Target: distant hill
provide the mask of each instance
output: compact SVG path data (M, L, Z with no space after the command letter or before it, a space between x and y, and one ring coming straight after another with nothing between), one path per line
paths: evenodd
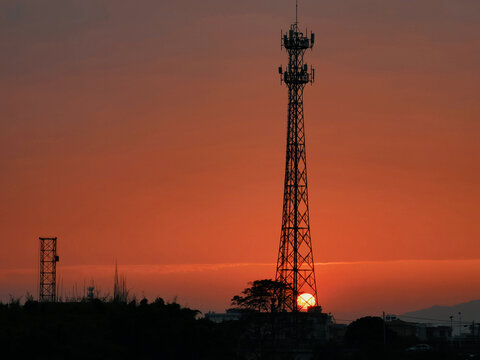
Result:
M428 308L406 313L399 316L401 318L406 321L431 322L435 322L421 319L429 319L443 321L445 321L448 325L450 321L450 316L453 316L453 320L454 324L458 324L459 318L459 312L461 312L462 323L466 324L475 321L476 323L480 323L480 300L471 300L473 301L458 304L451 306L442 306L436 305Z

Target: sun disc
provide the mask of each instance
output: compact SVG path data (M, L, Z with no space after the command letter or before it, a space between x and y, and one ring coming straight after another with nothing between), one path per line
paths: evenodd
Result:
M301 310L306 310L310 307L311 307L315 306L316 302L315 298L312 294L306 293L301 293L297 298L297 305L300 309Z

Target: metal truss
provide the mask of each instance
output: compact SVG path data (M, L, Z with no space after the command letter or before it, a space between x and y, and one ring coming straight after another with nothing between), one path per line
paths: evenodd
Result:
M41 302L54 302L57 300L56 293L56 264L59 260L57 253L57 237L53 238L40 238L40 277L39 300Z
M284 194L281 236L277 262L276 279L286 285L285 289L279 294L281 310L286 311L298 311L297 298L301 293L309 293L317 297L313 255L310 231L308 199L306 154L303 103L303 94L306 84L314 82L314 69L304 64L304 53L313 47L315 37L313 33L308 37L301 32L296 21L290 28L287 34L282 35L282 45L288 53L289 62L287 69L279 68L281 79L288 88L288 121L286 159Z

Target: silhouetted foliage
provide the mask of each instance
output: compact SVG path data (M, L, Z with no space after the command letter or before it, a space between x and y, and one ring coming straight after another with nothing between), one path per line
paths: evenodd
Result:
M180 306L176 303L167 303L159 297L150 303L145 299L127 303L115 301L109 302L97 299L90 301L63 303L39 303L28 297L24 305L14 298L8 303L0 303L0 346L2 359L163 359L169 360L232 359L291 359L292 352L278 353L270 340L274 331L280 331L282 327L273 328L273 321L289 314L283 313L251 312L240 321L229 321L218 324L199 317L199 311ZM448 348L438 348L432 353L405 352L405 346L390 346L399 343L386 327L387 347L383 346L383 319L369 317L359 319L348 326L344 343L340 341L319 345L311 344L316 359L327 360L366 359L436 359L462 360L468 357L462 349L453 350L450 344L442 344Z
M29 300L22 307L16 302L0 305L0 346L2 358L61 359L189 359L235 359L236 343L239 332L238 327L216 324L204 319L198 319L199 311L183 307L176 303L165 303L162 299L158 298L150 304L144 299L138 305L135 300L129 303L109 302L98 300L70 303L40 303Z
M363 348L382 348L383 344L387 342L388 339L389 343L394 336L391 330L385 327L383 319L379 317L363 317L349 324L345 336L345 342L351 346Z
M234 296L231 301L232 306L236 306L243 309L247 309L262 312L275 312L279 310L278 293L286 287L283 283L269 279L265 279L263 280L257 280L252 282L250 287L243 290L242 295Z

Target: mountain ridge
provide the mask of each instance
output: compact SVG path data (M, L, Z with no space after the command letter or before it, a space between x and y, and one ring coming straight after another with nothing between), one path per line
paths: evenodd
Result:
M478 299L456 304L451 306L439 305L437 304L430 307L408 312L398 316L406 321L427 322L443 322L447 325L451 325L451 321L455 325L471 323L473 321L480 322L480 299ZM451 315L454 318L450 319Z

